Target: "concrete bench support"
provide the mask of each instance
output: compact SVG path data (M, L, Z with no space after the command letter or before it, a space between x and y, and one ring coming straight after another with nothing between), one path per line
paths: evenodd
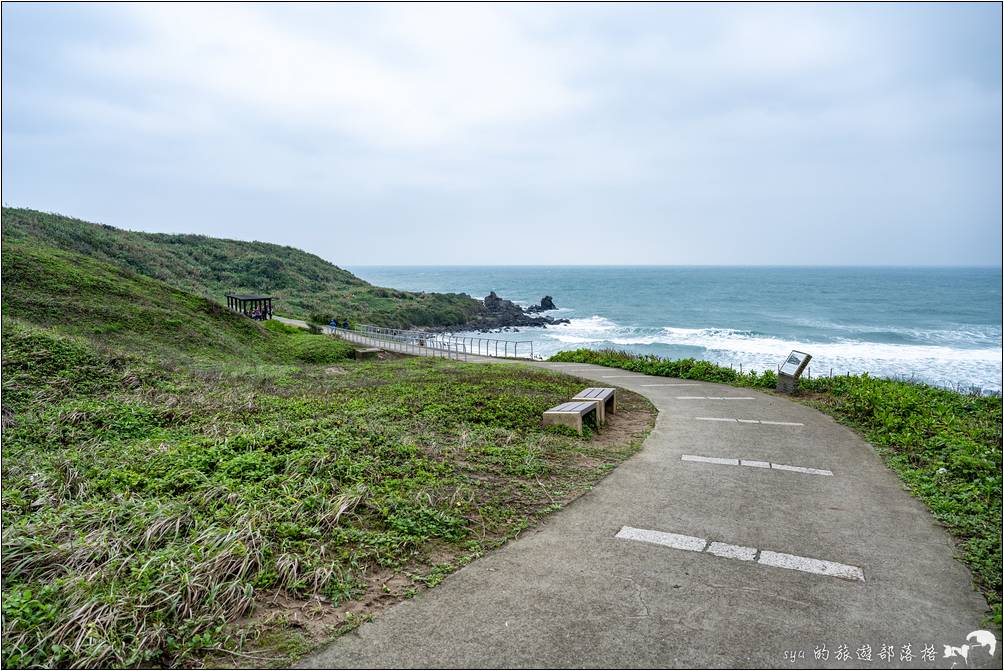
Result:
M556 406L543 413L543 425L563 425L576 429L581 436L583 430L583 418L592 412L599 428L599 410L601 403L596 400L585 400L583 401L573 401Z
M600 424L606 424L606 413L616 413L616 390L613 388L586 388L573 397L573 401L598 401L598 419Z

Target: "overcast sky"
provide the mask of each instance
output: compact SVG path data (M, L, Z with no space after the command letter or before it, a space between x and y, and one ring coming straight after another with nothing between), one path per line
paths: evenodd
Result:
M265 240L304 248L339 264L1001 264L1002 180L1001 4L948 5L418 5L3 5L3 201L125 228Z

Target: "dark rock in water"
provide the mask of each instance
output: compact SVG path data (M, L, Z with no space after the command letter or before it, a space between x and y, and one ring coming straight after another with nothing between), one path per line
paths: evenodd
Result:
M473 331L485 334L512 332L518 332L520 327L536 327L545 328L550 325L565 324L570 323L568 319L559 319L533 314L542 311L557 309L551 297L546 295L539 305L524 309L509 300L500 297L493 291L483 299L481 311L469 320L448 326L428 327L421 329L433 333L443 333L459 331Z
M511 303L511 301L505 301L499 298L495 292L491 291L489 295L485 297L483 303L486 311L491 312L497 312L505 308L505 303Z
M544 316L538 316L533 313L556 309L551 296L545 296L541 301L540 305L524 309L509 300L501 298L493 291L483 299L483 310L467 323L460 325L467 330L476 330L482 332L505 332L518 327L544 327L555 324L570 323L567 319L555 319Z
M526 308L526 313L535 313L547 311L556 310L557 308L551 296L544 296L541 300L540 304Z

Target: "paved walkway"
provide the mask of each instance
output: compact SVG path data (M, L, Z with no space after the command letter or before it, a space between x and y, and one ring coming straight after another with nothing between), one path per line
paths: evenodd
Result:
M440 358L446 358L464 362L488 363L493 362L521 362L532 363L529 358L518 358L514 355L510 357L502 356L482 356L455 348L449 348L442 346L421 346L413 342L398 342L359 331L353 331L337 330L329 326L321 326L322 332L332 335L357 345L380 348L390 352L412 355ZM302 320L282 317L273 315L273 319L289 325L305 329L309 328L308 322ZM434 341L434 334L430 334L430 342Z
M288 318L279 316L273 314L272 319L273 319L282 323L304 329L308 329L309 325L306 321L298 319Z
M598 366L537 364L646 395L659 410L658 423L639 453L617 468L590 492L508 545L451 575L441 585L395 607L300 662L309 667L722 667L949 668L967 668L960 658L943 659L944 645L961 646L969 632L980 629L986 602L972 589L968 570L953 558L953 544L922 504L907 494L868 444L830 418L803 405L745 389L648 376ZM968 668L994 666L984 647L971 650ZM895 660L879 658L884 646L895 647ZM869 644L872 661L858 659L858 650ZM926 646L934 646L935 661L921 659ZM838 659L841 644L849 650L850 660ZM814 658L823 645L827 658Z

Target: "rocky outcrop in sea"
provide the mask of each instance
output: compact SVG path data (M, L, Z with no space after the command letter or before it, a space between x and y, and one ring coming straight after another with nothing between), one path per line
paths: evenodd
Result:
M531 306L525 309L525 313L535 313L556 310L557 306L555 305L551 296L544 296L541 300L540 304L538 305Z
M483 311L468 323L465 328L472 330L487 331L520 327L545 327L550 325L565 324L570 322L566 319L557 319L547 316L542 316L537 313L557 309L551 296L542 297L540 304L525 309L509 300L501 298L493 291L483 299Z

